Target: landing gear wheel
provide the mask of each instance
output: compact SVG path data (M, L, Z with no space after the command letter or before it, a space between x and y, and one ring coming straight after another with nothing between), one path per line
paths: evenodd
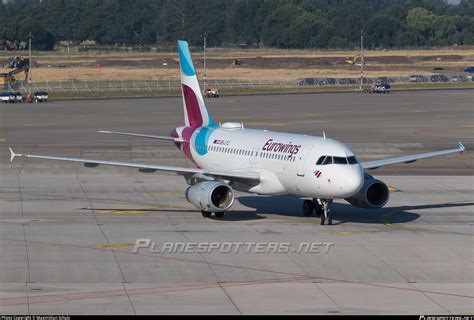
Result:
M305 200L303 203L303 213L305 217L310 216L312 215L315 208L313 202L310 200Z
M201 211L203 217L206 218L210 218L211 216L211 212L205 211Z
M315 209L315 214L317 218L318 216L318 218L322 216L324 212L323 211L322 207L316 202L313 201L313 202Z
M214 214L216 218L223 218L225 213L226 212L215 212Z
M332 215L330 214L328 206L332 203L332 200L322 199L316 199L315 203L316 205L316 212L320 214L321 221L320 225L324 225L327 219L328 225L332 225Z

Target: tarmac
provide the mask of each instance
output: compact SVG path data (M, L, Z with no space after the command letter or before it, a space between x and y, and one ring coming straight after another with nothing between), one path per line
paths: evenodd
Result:
M8 145L18 152L192 166L172 144L163 141L99 134L98 129L167 135L175 127L182 125L182 98L51 101L46 104L0 105L0 314L367 314L471 314L474 309L474 233L473 208L474 91L436 91L395 92L388 95L326 94L231 96L208 100L210 111L216 121L241 121L246 126L316 135L322 134L345 142L355 151L360 161L453 148L462 140L467 149L462 156L457 154L369 171L391 187L390 202L380 210L359 209L337 200L331 207L335 225L320 227L318 218L302 216L302 199L288 196L258 196L236 192L236 203L223 219L206 219L184 199L185 180L173 174L141 173L133 169L110 167L85 168L81 164L21 158L10 163ZM242 243L247 244L289 244L291 250L259 252L254 246L252 250L220 251L158 252L144 248L135 253L133 249L137 239L150 239L159 249L164 244ZM295 251L306 243L328 245L327 250Z

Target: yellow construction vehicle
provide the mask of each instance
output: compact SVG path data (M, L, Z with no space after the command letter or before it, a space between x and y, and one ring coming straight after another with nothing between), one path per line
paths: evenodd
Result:
M10 57L10 63L7 67L14 69L6 73L0 73L0 86L6 87L14 85L16 81L27 81L29 72L29 62L28 58L20 57ZM16 76L24 72L24 79Z
M354 56L356 57L346 59L345 62L352 65L358 65L360 66L362 60L364 61L364 65L366 64L365 59L365 57L359 54L359 55ZM364 59L361 59L362 58Z

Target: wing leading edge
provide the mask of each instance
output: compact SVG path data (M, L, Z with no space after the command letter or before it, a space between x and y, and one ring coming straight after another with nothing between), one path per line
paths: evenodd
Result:
M370 161L361 163L362 169L375 169L383 166L401 163L410 163L420 159L434 157L458 152L462 153L465 149L464 145L460 141L458 148L440 151L412 155L397 157L380 160Z
M184 141L183 139L165 136L150 135L146 134L136 133L120 132L114 131L98 131L99 133L108 134L118 135L129 136L145 138L148 138L161 140L172 141L178 143L183 143Z
M26 154L16 154L9 146L10 154L10 161L12 162L15 157L35 158L42 159L65 161L84 163L85 167L95 167L99 165L106 165L136 168L144 172L152 172L157 171L174 172L181 175L192 174L201 174L221 178L227 180L248 180L254 182L260 181L260 177L259 173L234 171L232 172L207 170L196 168L190 168L164 165L142 164L130 162L111 161L80 158L68 157L62 157L42 155Z

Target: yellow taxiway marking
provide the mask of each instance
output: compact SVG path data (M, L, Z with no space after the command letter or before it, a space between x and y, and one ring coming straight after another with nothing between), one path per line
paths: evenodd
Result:
M305 117L316 117L320 116L320 114L304 114Z
M366 231L341 231L339 232L322 232L319 234L326 235L343 235L360 234L364 234L368 232Z
M154 210L138 210L116 209L114 210L96 210L97 213L116 214L143 214Z
M95 210L97 213L110 214L127 215L140 214L144 214L152 212L156 212L158 209L149 208L146 208L142 209L99 209ZM161 209L171 209L186 210L190 210L188 209L190 208L186 207L167 205L163 205L157 204L155 205L151 205L149 206L157 207ZM91 210L94 210L92 207Z
M149 193L151 194L146 194L146 196L155 197L174 197L179 196L182 194L174 193Z
M303 122L308 123L324 123L329 122L331 121L323 120L306 120Z
M474 127L474 124L464 124L466 125L461 125L461 127L467 127L471 128Z
M0 142L5 142L8 141L4 138L0 138Z
M0 204L4 204L11 203L11 201L4 200L0 200Z
M418 127L432 127L436 126L432 124L414 125L400 124L399 124L393 124L390 126L395 127L411 127L409 126Z
M100 248L121 248L133 246L136 244L132 243L117 243L115 244L108 244L98 245L95 247Z
M400 192L400 190L394 187L390 186L388 188L390 192Z

